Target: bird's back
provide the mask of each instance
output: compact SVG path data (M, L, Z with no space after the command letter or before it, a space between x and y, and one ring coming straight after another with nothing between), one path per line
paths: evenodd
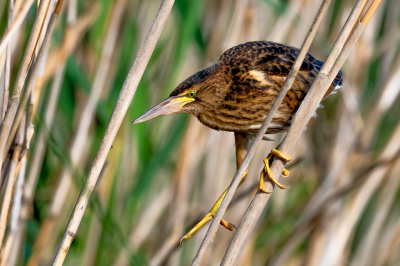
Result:
M231 78L231 86L219 107L206 117L199 117L200 121L208 126L218 130L252 133L256 133L267 115L299 53L299 49L289 46L272 42L259 41L245 43L231 48L222 55L218 61L219 69ZM299 73L293 85L278 110L267 133L277 133L287 130L298 108L316 77L323 63L312 56L308 53L300 68ZM342 85L342 74L340 71L333 82L324 99Z

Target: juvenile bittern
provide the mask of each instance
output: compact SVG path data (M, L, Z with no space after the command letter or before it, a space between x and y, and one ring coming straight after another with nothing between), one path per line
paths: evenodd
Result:
M187 113L195 116L203 124L213 129L234 132L235 138L237 167L239 167L247 151L250 138L255 135L266 117L299 53L297 48L272 42L258 41L238 45L226 51L215 64L191 76L174 89L169 97L140 116L132 123L139 123L158 116L180 113ZM285 97L265 134L272 134L287 131L295 114L319 71L323 63L307 53L298 74L290 90ZM277 149L273 149L269 156L264 160L265 166L261 173L259 189L269 194L264 185L264 177L266 176L280 188L285 188L283 184L278 183L270 173L268 166L272 157L277 156L289 162L290 157L280 153ZM182 241L188 238L215 215L227 191L226 189L206 216L188 233L183 237ZM323 99L327 98L336 89L342 86L342 73L339 72ZM236 227L222 219L221 224L227 229L232 230ZM247 175L247 169L239 184L243 183ZM283 174L287 176L288 172L284 170Z

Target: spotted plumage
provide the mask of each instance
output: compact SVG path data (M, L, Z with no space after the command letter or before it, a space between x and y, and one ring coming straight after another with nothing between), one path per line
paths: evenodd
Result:
M272 42L260 41L256 42L250 42L236 46L226 51L219 59L216 64L195 74L183 82L169 96L174 96L184 94L191 90L197 90L196 100L186 105L181 111L195 115L201 123L216 130L250 133L256 133L268 113L299 53L297 48ZM323 63L312 56L308 53L300 68L299 73L291 89L287 94L272 121L267 133L276 133L286 131L290 125L293 117L317 75ZM342 75L340 71L324 97L328 97L336 87L342 86Z

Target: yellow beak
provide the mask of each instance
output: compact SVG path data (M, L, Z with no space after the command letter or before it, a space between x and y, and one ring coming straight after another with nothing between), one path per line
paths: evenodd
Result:
M171 96L149 110L132 122L132 124L135 124L140 123L146 121L155 117L168 115L178 113L181 111L182 107L188 103L192 102L196 99L183 96Z

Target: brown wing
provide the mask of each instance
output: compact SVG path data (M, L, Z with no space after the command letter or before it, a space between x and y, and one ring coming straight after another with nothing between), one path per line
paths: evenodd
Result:
M220 63L229 65L230 73L235 86L258 88L262 90L268 90L275 96L280 90L299 53L299 49L273 42L258 41L245 43L234 47L226 51L220 58ZM299 73L291 89L285 98L285 102L289 105L291 110L294 111L298 108L299 104L305 96L319 71L323 62L317 60L309 54L307 54L300 68ZM324 98L328 96L338 84L341 85L341 72L339 72L337 77Z
M231 74L234 76L241 76L252 70L264 71L267 75L280 76L285 77L290 71L299 52L300 51L296 48L272 42L259 41L257 42L249 42L234 47L226 51L220 58L221 62L229 64L231 68ZM309 54L307 54L305 59L299 71L309 72L315 69L313 64L317 60Z

